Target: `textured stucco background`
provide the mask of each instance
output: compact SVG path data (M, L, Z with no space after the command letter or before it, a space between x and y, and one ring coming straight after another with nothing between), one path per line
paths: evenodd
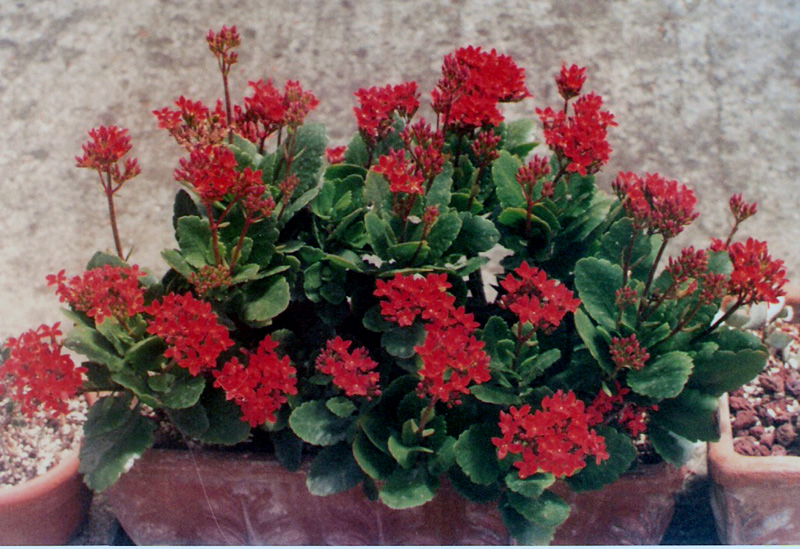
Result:
M551 0L358 1L354 0L133 1L0 1L0 116L5 128L0 134L0 339L41 323L60 320L57 300L45 283L45 275L65 268L68 274L78 274L95 250L112 248L104 198L93 173L73 167L88 129L101 124L129 127L143 173L119 193L117 203L124 248L135 245L132 260L161 274L160 249L171 247L170 206L177 187L171 176L181 150L156 126L150 111L171 104L180 94L211 103L221 95L221 83L203 38L209 29L236 23L244 39L232 77L234 98L242 98L247 80L272 77L279 85L292 78L316 93L322 103L311 119L328 123L332 144L343 144L354 129L352 92L360 87L417 79L424 98L439 76L442 57L457 47L473 43L509 54L527 70L527 83L534 96L509 114L532 116L534 107L554 103L556 96L552 78L562 61L589 66L588 87L601 94L620 125L611 132L612 160L598 180L607 188L617 170L654 171L691 185L699 195L701 216L680 242L705 245L709 237L728 231L727 198L736 191L759 203L760 214L744 226L740 235L768 240L774 256L785 258L791 278L800 276L798 175L800 159L800 3L792 0L736 1L712 0Z

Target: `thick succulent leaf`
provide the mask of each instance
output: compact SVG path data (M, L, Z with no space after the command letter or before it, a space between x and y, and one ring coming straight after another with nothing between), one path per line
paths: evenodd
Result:
M636 450L627 435L607 426L600 426L595 429L598 435L604 438L609 458L598 465L594 457L586 457L586 466L574 476L567 478L567 482L573 490L580 491L595 490L614 481L630 467L637 454Z
M616 326L616 318L618 311L615 299L616 292L622 285L622 268L605 260L591 257L582 259L576 263L575 272L575 285L584 308L597 323L608 330L614 330Z
M399 469L390 475L381 488L379 494L380 501L392 509L404 509L423 505L434 498L438 484L438 480L430 475L422 466L412 469Z
M349 428L353 424L351 420L338 417L329 410L324 400L315 400L306 402L292 411L289 420L289 425L296 435L310 444L321 446L330 446L345 439Z
M322 449L312 463L305 483L310 493L319 496L326 496L346 491L358 485L361 481L364 475L354 458L349 444L344 442Z
M455 449L456 460L458 464L471 481L477 484L487 485L496 481L501 472L501 468L497 458L496 447L491 443L491 438L500 435L496 425L484 424L475 424L461 434L456 444Z
M658 357L654 360L645 364L641 370L633 370L628 373L627 382L631 389L639 394L651 397L655 399L662 399L675 397L680 393L687 381L692 370L693 364L692 358L686 353L682 351L672 351Z

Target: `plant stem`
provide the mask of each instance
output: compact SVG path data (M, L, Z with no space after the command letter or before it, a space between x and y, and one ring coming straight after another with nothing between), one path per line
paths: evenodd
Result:
M649 298L649 294L654 277L664 251L670 239L664 238L649 272L642 295L637 314L637 320L641 317L648 299Z
M114 208L113 195L116 189L112 189L112 179L110 170L106 170L107 181L103 179L102 172L98 171L102 185L104 189L107 199L110 222L116 250L118 255L121 260L125 260L120 240L116 219L115 206Z

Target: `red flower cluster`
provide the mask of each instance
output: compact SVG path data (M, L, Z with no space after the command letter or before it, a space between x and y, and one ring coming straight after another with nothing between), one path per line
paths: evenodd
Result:
M470 146L475 159L476 166L481 167L489 166L493 161L499 157L499 153L497 149L501 139L500 135L496 134L492 131L480 131Z
M441 131L433 132L429 124L422 118L407 127L401 132L400 137L404 144L405 149L416 166L417 173L426 181L430 181L442 171L445 159L442 151L444 144L444 138Z
M417 86L416 82L408 82L393 86L389 85L381 88L358 89L354 94L360 105L353 108L359 130L363 139L368 146L374 145L375 142L387 136L392 130L393 119L396 114L408 120L414 115L419 106Z
M543 132L546 144L560 157L569 160L566 171L583 175L596 173L608 161L611 150L607 140L607 127L617 125L612 114L608 111L601 110L603 102L601 97L592 93L580 97L572 104L573 116L567 116L564 111L553 111L550 107L535 110L543 124Z
M524 479L541 471L558 476L571 476L584 467L586 456L594 456L597 464L609 458L603 438L589 428L593 425L592 416L581 401L577 400L572 390L565 394L561 390L541 400L541 409L531 413L531 406L527 404L518 409L512 406L508 413L500 412L499 426L503 438L493 438L492 442L498 449L498 458L502 460L509 454L519 455L521 459L513 464L519 471L519 478Z
M144 311L144 288L139 286L139 278L147 275L135 265L130 267L103 265L104 266L85 271L82 276L75 276L68 280L63 269L55 275L47 275L48 286L56 286L56 293L59 297L60 302L67 302L72 309L85 313L99 325L107 318L111 317L124 324L126 319Z
M330 164L336 164L344 162L345 153L347 148L346 146L340 146L338 147L334 147L326 148L325 153L326 161Z
M396 274L394 279L388 282L378 281L375 296L389 298L381 303L381 311L384 317L397 323L401 326L409 326L419 317L426 321L426 337L422 345L414 348L423 363L418 372L421 379L418 389L420 395L427 395L449 405L460 403L460 395L468 393L469 384L479 384L489 380L489 358L483 350L484 343L476 339L473 334L478 325L471 314L466 313L463 307L454 307L454 297L445 291L451 286L446 281L446 275L429 274L425 279Z
M782 260L771 260L766 243L749 238L746 242L734 242L728 248L728 254L733 267L728 283L728 294L738 297L738 302L742 304L752 304L764 301L771 303L777 303L779 297L785 295L783 285L788 281Z
M163 297L160 302L155 301L144 311L153 317L146 329L147 333L158 336L166 342L168 349L164 352L164 356L171 359L179 366L188 370L193 377L205 370L213 369L220 354L233 345L226 328L219 324L216 316L208 303L196 299L189 293L177 295L171 293Z
M516 314L521 324L527 322L531 323L535 329L550 332L558 327L567 312L575 312L581 303L567 287L552 279L548 279L546 273L538 268L530 266L524 262L500 282L500 286L508 293L499 300L499 306L510 310Z
M62 334L57 323L50 327L44 324L35 330L30 330L15 338L9 338L4 344L9 354L7 360L0 364L0 384L6 385L7 393L13 400L19 403L22 412L30 417L39 409L50 410L54 415L67 413L68 409L66 401L76 395L83 382L82 374L87 370L83 367L76 367L68 354L62 352L62 344L57 340Z
M215 266L207 265L203 265L198 271L190 274L188 281L194 288L196 293L202 298L217 288L228 288L232 283L229 266L223 265Z
M690 279L697 279L705 273L708 267L708 254L707 250L695 250L693 246L682 249L681 254L677 259L670 257L667 264L666 270L672 277L675 284L681 284Z
M152 111L157 120L159 129L166 129L179 145L190 151L197 145L215 145L222 142L227 133L227 120L221 102L217 101L215 109L211 111L200 101L194 102L181 96L174 102L178 109L172 110L167 107Z
M737 225L757 213L757 203L748 203L744 202L741 194L733 194L729 201L729 208L733 215Z
M626 429L633 438L646 431L649 412L658 410L658 405L643 406L630 402L625 402L624 397L630 393L630 389L621 387L619 382L615 381L616 389L613 395L607 393L601 389L587 409L587 414L591 415L590 424L601 424L607 420L613 420Z
M229 70L230 66L236 63L238 59L237 53L230 50L241 45L241 39L235 25L229 29L225 25L216 33L209 29L206 39L210 50L218 60L221 66L225 67Z
M381 156L378 160L378 164L371 169L376 172L384 175L390 186L391 193L405 193L410 195L419 194L423 194L422 184L424 180L422 175L418 171L413 162L406 159L404 150L395 151L392 149L389 154Z
M624 368L629 368L635 370L641 370L645 365L650 356L646 349L641 346L635 334L629 336L624 338L612 337L609 346L609 352L617 370Z
M369 399L380 394L378 385L379 379L379 373L375 370L378 364L370 358L365 348L355 348L351 353L348 350L352 342L343 340L338 336L326 342L326 347L316 360L316 368L324 374L333 376L333 384L344 390L347 397L358 396L364 396Z
M700 287L699 299L702 304L709 304L723 296L727 290L727 279L725 275L713 273L708 270L708 250L696 250L691 246L682 250L678 259L670 258L666 270L673 278L671 285L665 293L665 297L670 298L679 297L693 293ZM679 291L679 286L688 281L692 281L683 289Z
M83 156L75 157L77 167L94 169L104 174L109 174L111 181L117 186L110 192L115 192L124 182L138 175L141 171L136 158L127 158L121 170L118 162L132 149L127 129L122 129L116 126L100 126L89 131L90 140L82 146Z
M647 229L648 232L661 234L667 239L677 235L699 215L694 209L697 201L694 192L684 185L656 174L645 174L644 179L631 172L620 172L612 186L628 215L633 219L634 225L637 229Z
M566 101L579 95L586 78L586 67L579 67L574 64L568 68L563 63L560 72L555 79L559 94Z
M249 140L262 146L265 140L275 132L284 127L294 128L302 124L308 113L318 106L319 102L315 95L310 91L304 91L298 82L289 80L285 83L283 93L274 87L271 80L248 81L248 85L253 91L253 95L244 99L244 110L238 107L234 109L235 130Z
M238 172L235 156L226 146L199 146L192 149L189 158L180 160L180 168L175 171L175 179L186 183L200 196L203 203L207 206L228 196L233 201L242 200L247 212L259 212L266 216L270 215L275 203L270 196L264 197L265 187L261 178L261 171L253 171L248 167Z
M448 282L445 274L429 274L424 278L402 275L398 273L389 281L377 280L374 296L387 298L380 302L381 315L402 327L411 325L419 317L426 321L430 321L436 319L443 320L449 316L448 311L454 308L455 297L446 292L451 286Z
M538 181L547 176L550 172L550 166L547 158L536 155L525 165L522 165L515 175L515 179L520 186L527 203L530 207L536 202L536 198L534 197L533 190ZM553 189L552 182L545 181L542 186L541 197L546 198L552 197Z
M459 49L445 57L442 69L442 77L432 92L432 108L440 117L440 122L443 128L455 127L461 129L470 129L485 126L498 126L504 119L496 105L501 102L516 102L531 96L524 83L524 69L518 67L509 56L498 54L494 49L489 52L483 52L480 47L468 47Z
M268 334L260 343L256 351L252 353L242 349L247 358L246 367L235 357L228 361L221 370L214 371L214 387L221 388L225 391L227 400L234 400L242 412L241 421L247 421L253 428L268 421L276 422L275 412L288 400L287 395L297 395L295 368L291 366L288 356L279 359L275 351L278 345Z

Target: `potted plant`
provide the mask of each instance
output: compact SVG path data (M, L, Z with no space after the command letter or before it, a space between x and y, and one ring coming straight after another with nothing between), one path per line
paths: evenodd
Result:
M84 521L91 497L78 472L78 454L82 423L85 418L87 407L83 399L62 400L64 388L80 382L82 368L76 368L57 342L58 327L42 326L4 343L0 354L0 545L64 545Z
M762 305L735 320L759 334L770 349L769 362L763 373L751 382L720 399L719 414L720 441L708 444L708 457L712 502L718 534L723 542L734 544L794 544L800 541L796 518L800 510L796 502L800 483L800 461L797 436L800 388L800 373L797 369L797 355L800 350L800 334L796 314L797 302L794 291L787 301L768 308Z
M168 269L152 274L128 263L115 227L114 194L140 171L125 129L94 128L76 164L97 171L107 199L117 255L97 253L83 274L68 277L63 271L49 278L74 325L63 345L86 356L84 389L105 394L89 410L80 467L93 490L106 490L122 525L137 543L503 543L658 542L672 510L672 493L681 483L680 467L690 442L716 438L712 418L719 395L755 377L767 357L760 341L714 317L724 297L735 295L730 314L752 300L739 291L752 283L780 293L782 270L760 241L715 243L707 249L688 248L662 266L666 246L697 216L693 191L658 174L619 173L610 196L596 187L595 176L609 159L608 130L617 124L596 93L584 93L585 68L563 66L556 79L562 105L536 109L546 147L532 141L533 120L505 122L499 104L530 98L523 71L510 57L470 46L448 54L431 97L432 123L416 116L421 101L415 82L357 90L355 113L358 131L346 146L328 148L324 126L305 121L318 99L296 82L251 81L241 105L231 102L228 79L241 40L234 26L206 36L221 73L224 96L213 108L183 97L153 114L185 152L174 175L182 185L172 212L177 248L162 252ZM599 519L605 506L615 515L633 506L634 516ZM598 504L591 491L610 493L609 503ZM632 494L657 500L625 505ZM579 523L592 524L591 534L577 533ZM336 516L335 528L326 527L325 515ZM649 537L624 537L642 529Z

